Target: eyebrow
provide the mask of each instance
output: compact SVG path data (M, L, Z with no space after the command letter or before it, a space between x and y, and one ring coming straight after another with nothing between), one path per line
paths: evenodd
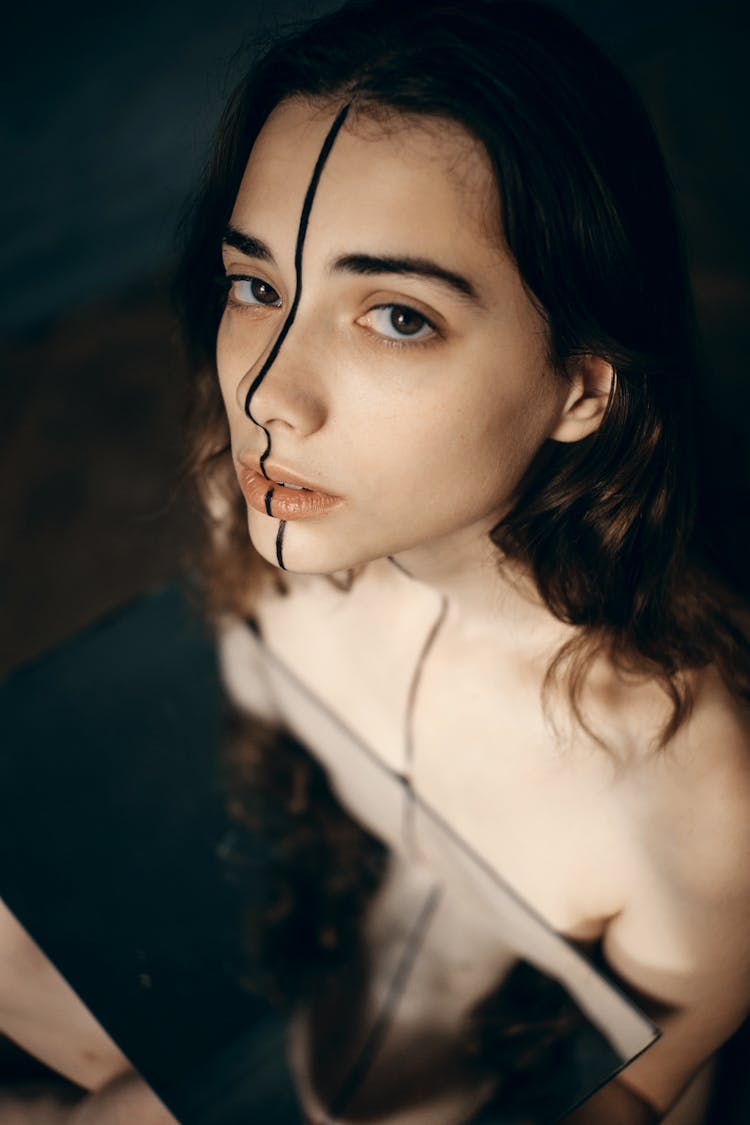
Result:
M249 257L275 264L275 260L268 246L262 240L241 231L229 224L223 234L222 243L235 248L245 255Z
M362 253L351 253L337 257L331 265L331 272L347 272L362 276L384 274L420 277L440 282L460 297L481 304L480 298L474 285L464 276L448 269L427 258L408 256L378 256ZM274 264L275 260L269 247L261 239L243 232L229 224L224 233L222 243L237 249L246 256Z
M332 270L349 272L359 275L392 274L421 277L440 282L465 299L480 303L479 296L473 284L465 277L441 266L432 260L420 257L375 256L359 253L344 255L336 259L332 266Z

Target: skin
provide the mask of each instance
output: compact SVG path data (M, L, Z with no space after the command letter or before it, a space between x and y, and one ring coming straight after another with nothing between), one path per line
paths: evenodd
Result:
M485 532L497 521L528 463L546 437L579 438L596 422L606 385L591 410L583 387L580 372L573 386L553 371L548 359L545 327L504 247L485 230L491 176L481 149L458 130L415 123L394 131L345 123L322 174L304 246L302 295L295 321L268 373L251 397L252 425L245 414L245 400L283 324L294 293L294 249L303 198L331 117L296 101L275 110L253 149L231 218L232 229L264 242L274 261L262 261L229 244L223 248L226 272L234 280L217 342L217 364L237 459L261 454L270 435L269 475L282 479L285 468L342 500L321 518L289 522L284 537L284 564L291 571L328 574L386 556L414 551L431 556L438 541L449 555L469 541L481 550ZM362 276L331 266L340 256L354 254L428 257L469 281L477 296L471 299L440 281L401 274ZM275 564L278 520L249 508L249 533L260 554ZM574 404L582 415L570 430Z
M320 178L304 249L302 294L296 320L252 402L253 423L244 412L245 398L288 312L295 284L293 254L302 202L322 143L338 109L292 100L274 111L254 148L233 210L232 228L263 241L274 259L224 246L227 274L261 279L234 283L218 336L218 368L236 459L261 452L270 433L273 462L342 499L320 518L287 524L283 561L290 572L286 597L268 594L257 608L263 634L276 656L393 769L403 763L403 702L417 654L443 597L448 613L422 676L417 711L414 785L439 812L554 928L570 936L600 942L611 969L659 1015L663 1038L579 1112L578 1121L644 1122L661 1120L702 1065L740 1022L750 1007L750 878L736 856L750 854L749 722L712 670L693 675L696 710L665 751L654 753L652 741L667 713L666 700L645 678L624 680L603 658L594 669L585 702L589 719L611 746L609 755L562 718L562 742L544 719L539 701L548 658L569 635L510 564L500 565L486 534L506 508L524 470L544 440L577 441L597 428L613 374L601 357L582 356L561 375L547 358L545 327L496 228L496 188L481 148L454 125L401 118L383 124L348 118ZM348 254L423 256L468 279L479 300L467 301L433 281L407 274L360 276L330 266ZM325 736L279 687L264 702L326 762ZM274 565L278 518L249 510L249 532L256 549ZM242 703L249 658L230 637L223 653L227 684ZM394 304L434 324L406 342L391 343ZM373 814L353 778L335 778L343 802L367 823ZM344 596L313 576L363 567L352 591ZM680 1123L702 1119L696 1097L678 1109ZM409 574L407 578L385 561L389 555Z
M2 902L0 902L0 1031L65 1078L70 1085L34 1085L0 1090L0 1119L6 1125L127 1125L136 1120L141 1125L177 1125L174 1118L135 1071L111 1038Z

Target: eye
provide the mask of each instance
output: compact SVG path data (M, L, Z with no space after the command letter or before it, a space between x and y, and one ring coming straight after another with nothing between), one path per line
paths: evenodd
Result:
M231 274L225 278L229 288L228 303L237 306L249 307L254 306L281 307L281 297L271 285L257 276Z
M389 304L375 307L367 314L368 326L387 339L397 341L413 340L421 342L438 335L434 325L424 316L409 306Z

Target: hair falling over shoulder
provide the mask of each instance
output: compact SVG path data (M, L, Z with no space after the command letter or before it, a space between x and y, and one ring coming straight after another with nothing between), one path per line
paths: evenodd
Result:
M606 415L597 433L575 444L546 442L520 486L511 509L491 535L501 557L514 560L531 576L551 613L576 628L574 638L551 658L546 685L562 687L577 719L586 727L582 698L588 675L598 655L606 654L622 672L655 678L671 700L671 715L660 735L666 744L691 712L690 672L714 665L734 696L750 701L750 647L742 627L742 601L724 580L697 518L696 416L697 366L692 302L671 187L651 124L624 78L595 45L562 14L544 4L514 0L356 0L275 42L253 65L227 107L200 192L183 226L184 250L177 291L194 373L192 466L210 529L203 566L209 609L250 610L254 591L274 571L254 553L247 535L245 507L235 481L214 362L215 337L222 310L214 279L220 271L220 244L252 145L273 107L294 95L340 103L345 97L359 114L415 114L457 122L485 146L497 181L504 238L529 293L547 323L551 359L561 375L577 355L601 356L617 375Z

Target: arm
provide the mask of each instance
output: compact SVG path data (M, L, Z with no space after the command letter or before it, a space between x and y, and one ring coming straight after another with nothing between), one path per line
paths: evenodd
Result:
M4 904L0 901L0 1029L19 1046L69 1081L65 1083L25 1084L0 1090L0 1121L5 1125L134 1125L174 1125L175 1121L70 987Z
M104 1087L120 1074L130 1070L130 1063L76 994L70 985L4 904L0 901L0 1031L25 1051L81 1089L94 1090Z

